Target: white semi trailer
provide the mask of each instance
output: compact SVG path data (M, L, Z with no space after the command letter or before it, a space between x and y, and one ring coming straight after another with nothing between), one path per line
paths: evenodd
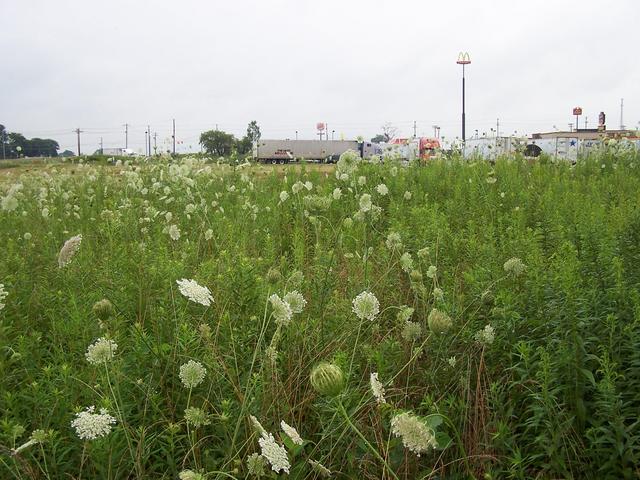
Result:
M343 140L265 140L261 139L254 144L253 157L256 161L264 163L285 163L294 162L304 159L308 161L331 163L337 161L340 155L348 150L353 150L360 153L361 157L368 158L374 155L382 155L382 148L377 143Z

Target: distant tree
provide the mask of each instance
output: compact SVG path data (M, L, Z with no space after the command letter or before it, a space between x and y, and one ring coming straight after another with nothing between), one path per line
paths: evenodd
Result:
M71 157L75 156L75 153L72 151L68 150L64 150L63 152L59 154L62 157Z
M218 130L209 130L201 134L199 143L208 154L218 156L226 156L231 154L236 144L236 140L233 134L231 134Z
M27 141L23 151L24 155L32 157L39 156L55 157L58 155L59 145L55 140L49 139L34 138Z
M241 139L237 141L236 148L239 154L244 155L252 151L253 143L258 141L261 136L260 128L255 120L249 123L247 129L246 135Z
M386 137L382 134L379 134L374 137L371 138L371 142L374 143L380 143L385 142L387 141Z
M382 135L384 136L386 142L388 142L397 136L398 129L390 123L388 123L388 122L381 126L382 131Z
M246 137L248 137L251 142L253 142L258 141L261 137L261 132L259 127L256 121L254 120L248 124Z

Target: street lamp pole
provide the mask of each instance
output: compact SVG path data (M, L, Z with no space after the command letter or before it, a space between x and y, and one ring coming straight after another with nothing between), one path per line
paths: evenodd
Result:
M465 126L466 128L465 109L465 65L469 64L471 63L469 54L466 52L460 52L456 63L462 65L462 140L464 144L466 137L466 133Z

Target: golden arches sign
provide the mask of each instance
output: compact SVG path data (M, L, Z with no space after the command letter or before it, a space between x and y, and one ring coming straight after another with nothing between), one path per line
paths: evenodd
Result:
M461 64L469 64L471 63L469 53L467 52L460 52L456 63Z

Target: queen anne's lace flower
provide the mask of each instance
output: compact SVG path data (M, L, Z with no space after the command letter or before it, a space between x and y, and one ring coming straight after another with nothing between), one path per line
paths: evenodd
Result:
M269 298L271 304L273 309L273 314L277 323L283 326L285 326L289 324L291 320L293 312L291 307L289 303L282 299L276 294L272 294Z
M385 243L388 249L393 251L394 250L398 250L402 249L402 242L400 234L396 232L390 232L387 236Z
M494 342L495 338L495 332L492 326L488 324L481 330L476 333L474 338L478 342L486 346L490 345Z
M206 287L200 285L194 280L183 279L175 281L178 285L180 293L186 297L191 301L209 307L214 300L209 289Z
M289 195L287 191L281 191L280 195L279 193L280 202L282 203L286 201L289 197Z
M100 338L90 345L89 346L85 354L86 360L93 365L100 365L113 359L114 356L118 347L117 343L112 340L104 338Z
M288 474L289 473L290 465L285 448L277 443L276 442L272 434L264 434L258 441L261 448L261 454L271 465L272 470L277 473L283 471Z
M296 429L287 424L284 420L281 423L281 427L284 433L291 439L293 443L299 445L303 445L304 441L300 436Z
M379 312L379 304L378 300L374 294L367 291L363 291L352 301L353 305L352 310L360 320L366 319L373 321Z
M267 434L267 432L256 417L252 415L249 415L249 419L255 431L261 436L263 436Z
M516 257L513 257L506 261L503 267L505 272L517 276L521 275L526 269L526 265L522 261L522 260Z
M265 468L265 458L255 452L246 458L247 472L250 476L261 477L265 475L264 466Z
M184 417L188 424L192 425L197 428L206 425L210 425L210 420L208 416L205 411L200 408L196 407L190 407L185 410Z
M78 437L83 440L93 440L107 435L111 432L112 426L116 423L116 419L107 413L106 409L101 409L99 413L95 413L95 406L90 406L84 411L76 414L76 418L71 423L72 428L74 428Z
M191 360L180 367L179 376L183 384L187 388L193 388L199 385L204 379L206 375L206 369L201 363Z
M397 437L401 437L404 446L419 456L431 449L437 448L437 443L433 430L416 416L410 413L405 412L394 416L391 421L392 433Z
M327 478L331 477L332 473L331 471L320 463L311 459L308 459L308 461L315 473L319 475L323 478Z
M180 230L178 226L174 224L173 224L169 227L168 232L169 235L172 240L176 241L180 239L181 234Z
M293 313L301 313L306 305L307 303L302 294L295 290L288 293L284 296L283 300L288 303Z
M59 253L58 258L58 262L59 268L62 268L69 264L79 249L82 239L82 235L76 235L67 240L64 244Z
M205 476L199 473L195 472L191 470L184 470L179 473L179 479L182 480L205 480Z
M405 273L410 273L413 269L413 260L410 253L406 252L405 251L400 258L399 262L402 269Z
M366 193L360 197L359 201L360 211L363 212L367 212L371 210L372 208L372 202L371 195Z
M375 372L370 374L370 384L373 396L374 396L378 404L386 403L385 396L385 391L384 387L378 378L378 374L379 373Z
M0 310L2 310L5 306L5 304L3 303L5 299L8 295L8 293L5 289L4 285L2 284L0 284Z
M389 192L388 187L384 184L380 184L376 187L376 191L382 196L386 196Z

